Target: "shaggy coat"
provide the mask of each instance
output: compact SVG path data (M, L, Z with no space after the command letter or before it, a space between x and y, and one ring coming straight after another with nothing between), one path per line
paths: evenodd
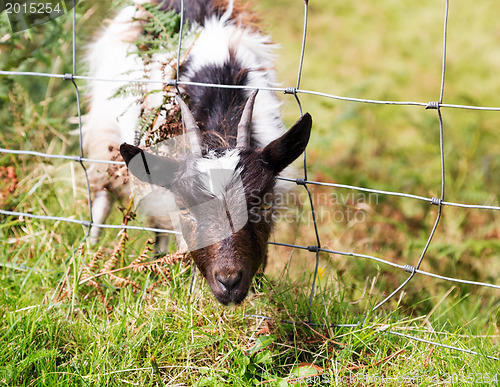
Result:
M185 0L185 17L194 33L183 43L188 49L181 66L180 81L241 86L236 89L179 85L182 97L167 106L165 96L172 91L164 87L164 94L152 92L160 86L150 83L141 86L144 97L139 102L135 96L115 98L116 90L127 82L91 82L89 86L90 109L85 123L84 145L89 158L116 160L123 157L129 169L100 164L93 165L89 172L94 191L93 216L95 223L105 223L114 197L124 198L130 194L129 171L140 180L168 188L178 212L184 245L190 250L196 264L208 282L216 298L223 304L240 303L246 296L253 276L266 261L268 240L272 226L273 197L277 175L303 152L309 139L312 118L306 113L285 135L280 115L280 103L273 93L264 89L275 86L273 46L269 38L261 33L255 25L256 18L238 2L226 1ZM132 79L173 79L175 66L169 66L176 57L174 52L155 53L147 64L135 52L137 48L134 42L142 32L138 17L142 11L139 5L123 8L89 50L88 58L91 77L117 80ZM167 112L159 116L151 130L158 131L170 125L168 111L180 108L188 132L197 140L201 152L180 157L160 156L144 151L145 144L137 141L137 127L144 110L159 106ZM206 172L215 169L230 170L232 175L218 196L209 190L204 179ZM198 204L211 199L223 204L233 232L224 238L211 240L221 227L219 205L205 206L202 214L197 212ZM241 228L235 229L227 208L236 205L242 199L247 220ZM151 219L153 226L167 228L171 225L171 213L162 210L162 203L155 203L156 212ZM180 10L180 0L168 0L161 3L165 10ZM168 178L168 182L153 181L152 175L159 172ZM90 236L96 243L100 229L94 228ZM164 238L158 240L158 249L166 248ZM263 88L255 95L252 89ZM165 202L164 209L172 208ZM143 160L138 165L134 160Z

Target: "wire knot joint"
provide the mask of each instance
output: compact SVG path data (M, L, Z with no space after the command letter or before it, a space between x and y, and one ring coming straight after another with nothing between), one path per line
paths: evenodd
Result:
M319 252L319 246L308 246L307 249L309 252L315 252L315 253Z
M415 273L416 269L414 266L410 265L406 264L408 265L404 265L403 268L405 271L413 274Z
M303 178L297 178L295 181L297 185L304 185L305 187L306 183L306 180Z
M72 80L74 79L74 75L70 73L66 73L65 75L64 73L63 79L66 80Z
M440 105L440 102L436 101L430 101L425 108L426 109L437 109L435 110L439 109Z
M432 198L431 199L431 205L435 205L440 206L442 204L442 200L440 198L434 197Z
M297 88L293 87L287 87L284 92L284 94L293 94L293 95L297 94Z

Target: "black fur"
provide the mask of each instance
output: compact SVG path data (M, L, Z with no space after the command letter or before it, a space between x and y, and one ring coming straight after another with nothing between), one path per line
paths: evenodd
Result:
M185 91L189 98L189 106L196 120L204 138L203 142L212 148L211 144L216 143L217 138L222 137L226 142L226 146L232 147L236 146L237 129L247 97L246 92L241 89L213 88L190 86L186 86ZM194 74L189 77L191 81L218 84L243 86L247 84L248 78L248 70L243 68L239 62L231 55L229 60L221 66L210 65L202 68ZM184 64L184 68L189 68L189 62ZM211 139L211 136L216 138Z
M312 121L311 115L309 113L305 113L288 131L279 138L268 144L263 150L262 155L264 161L273 172L274 174L278 174L302 154L309 140L311 131Z
M130 172L140 180L152 184L164 187L169 187L172 183L181 166L180 162L174 159L166 157L161 157L145 151L140 148L123 142L120 147L120 152Z
M212 1L208 0L204 1L196 0L184 0L184 14L185 20L189 21L192 25L194 21L195 22L203 26L205 19L213 15L220 16L225 12ZM181 0L155 0L154 2L162 5L162 9L169 10L175 9L179 14L181 11Z

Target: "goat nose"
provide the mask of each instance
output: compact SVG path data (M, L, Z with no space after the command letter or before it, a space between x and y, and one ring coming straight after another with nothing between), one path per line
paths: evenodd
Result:
M243 274L239 270L238 272L224 273L216 273L215 276L216 279L220 284L225 291L230 291L236 287L239 283Z

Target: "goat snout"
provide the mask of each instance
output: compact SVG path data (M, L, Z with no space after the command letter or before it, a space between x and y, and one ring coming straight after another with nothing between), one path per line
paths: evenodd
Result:
M217 300L224 305L236 304L240 304L246 296L251 282L251 277L241 269L234 267L228 268L227 266L222 268L215 268L212 272L212 274L207 277L209 284Z
M231 271L229 272L225 271L215 272L215 278L218 282L219 285L224 292L230 292L234 289L237 288L241 281L242 275L242 271Z

